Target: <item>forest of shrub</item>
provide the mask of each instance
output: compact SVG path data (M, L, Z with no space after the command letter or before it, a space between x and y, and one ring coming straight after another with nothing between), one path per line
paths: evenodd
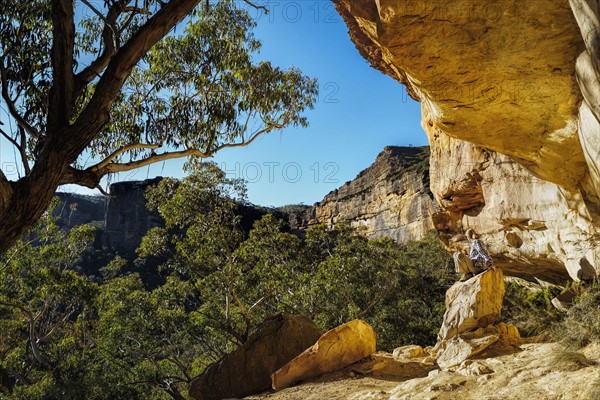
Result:
M68 231L59 228L50 208L34 229L0 259L0 399L185 399L188 385L203 369L243 343L256 326L267 317L282 312L307 315L325 330L358 317L367 321L378 331L378 349L390 351L401 344L434 344L444 309L444 293L454 280L449 257L433 232L421 241L400 245L389 239L368 240L346 224L337 224L334 229L313 225L302 236L291 234L285 222L268 213L247 233L241 228L238 204L246 198L244 182L229 179L212 163L197 163L192 174L182 180L165 179L147 191L148 208L158 211L166 225L149 230L138 249L138 257L159 259L160 284L146 285L142 275L127 268L127 260L117 257L100 269L101 277L81 273L82 257L92 244L95 228L83 224Z

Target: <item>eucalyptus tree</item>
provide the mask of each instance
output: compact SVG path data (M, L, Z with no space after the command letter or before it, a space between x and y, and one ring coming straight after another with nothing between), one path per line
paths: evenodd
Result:
M35 398L34 393L51 380L55 382L61 379L60 372L65 370L67 365L73 366L82 352L78 337L81 322L88 313L90 304L98 288L92 281L69 268L94 240L94 229L86 225L75 227L68 234L57 226L56 221L50 209L36 223L30 232L0 257L0 371L5 377L0 383L0 397L9 392L9 398Z
M317 89L316 81L303 75L297 68L282 69L256 58L261 44L251 33L255 23L248 10L254 4L224 0L210 5L199 0L105 0L101 2L86 0L5 0L0 3L0 106L2 111L0 130L4 144L12 145L22 173L16 176L0 169L0 251L6 251L46 210L58 186L70 183L99 189L101 179L108 174L127 171L178 157L209 157L223 148L248 145L261 135L290 126L307 126L305 111L314 105Z

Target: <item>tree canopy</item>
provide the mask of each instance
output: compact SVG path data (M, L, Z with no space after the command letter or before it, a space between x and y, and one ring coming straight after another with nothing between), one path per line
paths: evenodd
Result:
M317 92L316 80L305 76L297 68L283 69L256 58L261 44L252 34L255 23L246 9L254 4L224 0L211 5L197 0L107 0L99 4L84 0L35 0L27 2L8 0L0 3L0 71L2 118L0 133L6 142L14 146L23 173L15 178L0 170L0 251L6 250L43 214L59 184L76 184L96 189L106 174L130 170L177 157L209 157L223 148L248 145L261 135L290 126L307 126L305 111L313 107Z
M399 245L389 239L368 240L347 225L337 224L332 230L319 225L308 228L304 237L290 233L285 222L267 213L247 232L240 223L239 202L244 200L244 182L228 178L213 162L191 163L192 173L182 180L166 179L147 190L148 205L163 217L166 225L148 231L138 250L139 257L160 257L160 282L147 286L143 275L154 272L129 269L119 256L100 270L102 276L87 276L77 270L94 238L94 228L83 225L64 232L48 210L31 231L0 257L0 399L186 399L190 381L212 363L242 344L265 318L280 312L308 315L325 330L359 317L372 324L378 334L378 348L388 350L403 344L434 344L444 308L444 292L454 279L448 268L450 259L434 233L419 241Z

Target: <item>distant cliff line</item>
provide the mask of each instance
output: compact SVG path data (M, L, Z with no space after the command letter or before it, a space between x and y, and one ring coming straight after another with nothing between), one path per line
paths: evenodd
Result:
M323 200L314 204L310 211L308 225L319 224L334 225L339 222L346 221L368 237L389 237L399 242L422 239L426 233L434 228L432 215L438 207L429 188L429 146L415 147L386 146L372 165L362 171L352 180L326 195Z
M288 220L291 230L300 232L313 224L325 224L329 226L345 221L358 228L360 232L370 237L389 237L400 242L419 239L429 230L433 229L431 213L435 207L433 197L429 189L429 147L407 147L387 146L377 157L372 165L359 173L356 178L330 193L312 206L294 205L272 208L247 204L241 205L240 211L244 217L245 229L250 229L252 222L268 212L276 213L278 217ZM72 193L56 193L63 204L54 212L61 217L61 224L68 228L83 224L93 224L98 230L94 246L99 249L109 249L123 257L136 258L135 251L145 233L151 228L163 224L161 218L147 209L145 198L146 188L159 182L162 177L139 181L127 181L111 184L109 188L110 197L84 195Z

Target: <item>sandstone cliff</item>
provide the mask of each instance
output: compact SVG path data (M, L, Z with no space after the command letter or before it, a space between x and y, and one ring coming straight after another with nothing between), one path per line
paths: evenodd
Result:
M359 51L375 67L406 85L410 95L422 104L422 123L431 143L431 190L443 209L434 215L434 224L451 250L467 246L462 234L468 227L477 230L502 268L513 275L532 275L548 281L560 281L568 277L578 279L595 276L600 269L600 252L598 229L600 225L600 95L598 49L600 27L598 2L591 0L549 0L530 2L512 0L494 3L454 0L442 1L334 0Z
M315 204L312 209L309 224L322 224L331 225L345 220L369 237L389 237L399 242L421 239L433 226L431 216L435 208L435 202L429 188L429 176L428 171L429 147L401 147L387 146L370 167L359 173L356 178L330 193L320 202Z

